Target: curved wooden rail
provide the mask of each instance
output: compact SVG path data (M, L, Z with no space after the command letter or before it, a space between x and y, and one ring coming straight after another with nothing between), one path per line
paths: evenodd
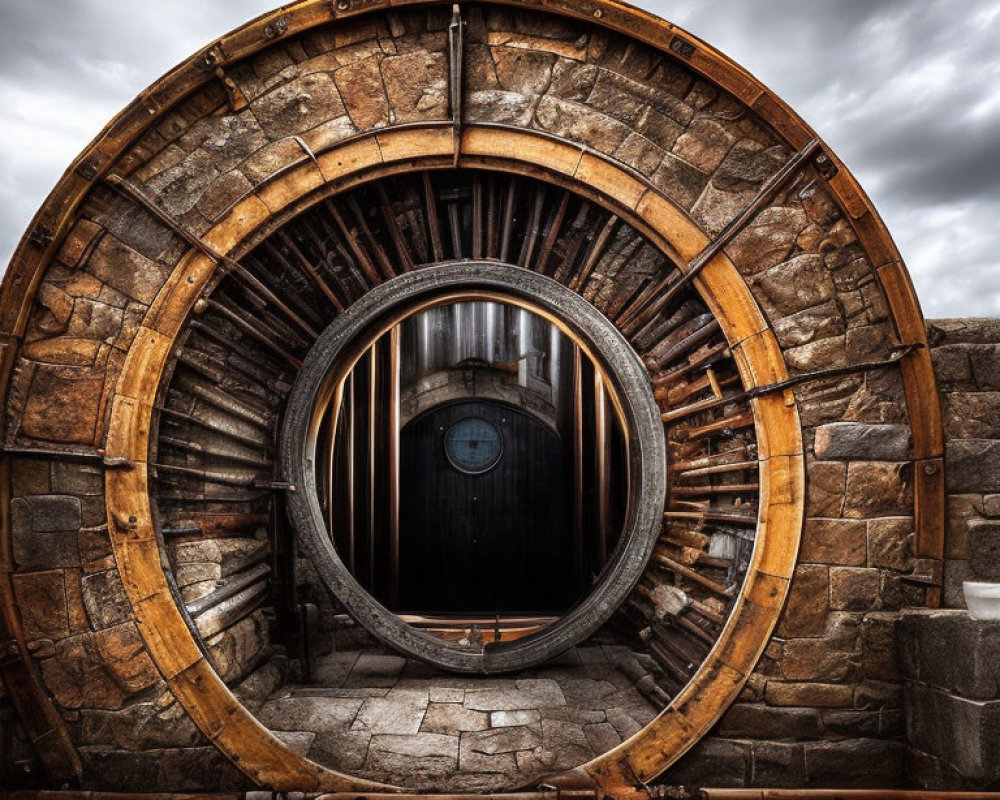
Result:
M113 402L107 456L132 460L135 468L107 471L109 524L120 571L146 644L173 691L208 737L257 783L279 789L361 791L375 786L336 774L291 753L238 704L198 650L166 586L149 508L145 463L153 396L174 338L190 308L213 279L217 264L203 253L192 251L183 258L149 311L130 351ZM451 129L431 128L371 134L317 156L246 197L204 239L221 253L244 251L281 217L293 213L315 193L333 191L374 176L436 166L491 166L545 175L614 207L667 251L688 261L709 242L702 232L657 191L627 169L581 148L537 135L472 126L456 141ZM753 400L762 463L760 533L751 569L733 615L699 675L647 729L584 768L608 789L651 780L690 747L735 697L763 649L779 615L795 561L803 511L804 479L801 432L791 391ZM207 47L152 86L114 120L68 170L35 219L17 251L0 289L0 324L5 352L2 385L5 391L38 284L89 191L121 158L130 144L159 121L177 102L214 79L215 66L236 63L284 38L336 20L396 7L427 5L433 0L396 0L379 4L302 0L258 19ZM561 0L495 1L594 22L674 55L707 80L742 100L796 150L815 136L806 125L773 94L730 60L677 27L622 3L595 0L585 6ZM918 556L940 559L943 547L943 440L940 411L929 353L918 348L903 363L903 378L913 434L913 458L922 464L915 485ZM779 347L745 282L725 255L716 255L694 282L722 324L747 388L767 385L787 377ZM926 344L921 312L900 256L872 206L848 171L827 151L837 172L828 183L880 277L901 344ZM19 640L20 657L28 663L7 574L0 586L6 632ZM69 739L37 682L30 690L73 762ZM9 553L10 525L0 531L0 552ZM8 575L14 567L6 556L1 567Z

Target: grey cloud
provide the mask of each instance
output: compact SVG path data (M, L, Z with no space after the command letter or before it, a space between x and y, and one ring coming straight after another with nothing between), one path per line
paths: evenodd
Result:
M639 0L640 5L690 30L742 64L795 108L851 167L888 222L915 279L927 316L1000 314L1000 293L995 289L1000 235L993 230L1000 202L1000 0ZM278 4L275 0L174 0L170 3L134 0L0 0L6 17L0 32L0 210L0 263L6 263L21 233L65 167L110 117L161 74L220 35Z

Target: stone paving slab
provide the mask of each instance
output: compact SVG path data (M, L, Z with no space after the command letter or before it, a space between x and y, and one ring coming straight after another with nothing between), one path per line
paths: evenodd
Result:
M491 724L490 715L486 713L467 709L460 703L435 703L431 702L428 706L420 728L420 732L445 733L480 731L488 729Z
M576 767L614 747L652 720L657 713L613 664L628 648L597 643L574 649L550 663L511 676L489 677L451 675L380 650L373 643L368 651L336 652L316 660L309 685L285 686L263 704L258 717L297 751L328 767L362 777L424 791L495 791L525 786L546 775Z
M417 735L429 702L427 691L402 689L390 691L384 698L369 698L363 701L359 711L351 726L351 732L365 732L372 735L383 734L404 734Z
M310 731L318 733L347 729L355 718L364 701L360 698L298 697L286 697L265 703L258 713L259 720L266 726L274 730L291 731Z

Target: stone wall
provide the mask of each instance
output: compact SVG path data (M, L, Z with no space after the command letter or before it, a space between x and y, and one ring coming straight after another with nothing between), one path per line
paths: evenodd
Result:
M917 788L1000 789L1000 647L1000 623L973 620L964 609L963 580L1000 581L1000 321L993 319L932 320L927 327L943 405L946 442L947 517L944 604L950 611L905 613L900 626L898 646L903 667L910 778Z
M961 583L965 580L1000 581L1000 321L993 319L932 320L928 326L930 341L943 407L946 441L948 518L944 572L946 608L964 608Z

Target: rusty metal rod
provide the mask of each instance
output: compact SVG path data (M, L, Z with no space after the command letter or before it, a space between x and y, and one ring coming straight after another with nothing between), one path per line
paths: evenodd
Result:
M692 282L709 263L762 211L797 172L820 150L819 140L814 138L795 154L763 185L755 199L688 263L681 277L677 280L672 273L653 288L648 296L628 309L615 320L627 335L641 328Z
M242 573L236 575L223 586L215 591L185 605L191 617L195 617L217 606L270 574L271 568L267 563L259 563ZM262 559L268 557L269 553L266 549L261 552Z

